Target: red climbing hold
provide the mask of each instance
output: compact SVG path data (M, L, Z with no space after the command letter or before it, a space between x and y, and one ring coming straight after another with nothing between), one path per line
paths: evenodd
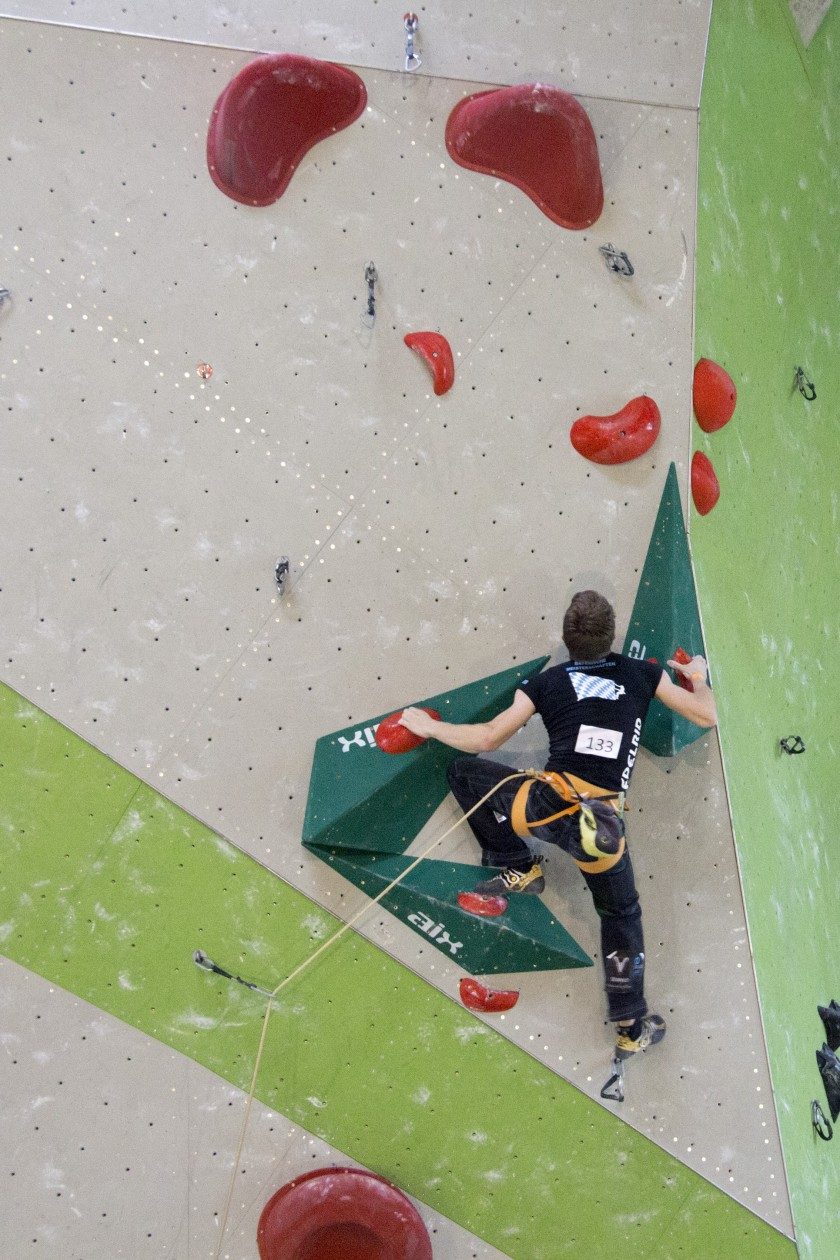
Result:
M695 451L692 459L691 470L691 490L695 507L699 514L704 516L709 513L716 504L720 495L720 486L712 464L706 455L700 451Z
M460 997L463 1004L470 1010L489 1013L507 1011L517 1004L519 996L519 991L507 990L494 990L483 985L473 978L467 977L461 979L459 986Z
M455 371L452 351L448 341L442 334L428 331L405 334L404 340L405 344L419 353L429 365L433 374L435 395L441 395L447 392L454 383Z
M364 82L354 72L332 63L292 54L271 54L251 62L232 79L217 100L210 121L207 140L207 162L211 177L220 190L236 201L255 206L269 205L282 195L303 155L322 139L350 125L364 110L367 98Z
M425 742L424 738L416 735L400 724L403 709L388 716L379 723L375 733L375 739L378 746L385 752L391 754L401 754L413 750ZM423 710L436 720L440 720L440 714L436 711L423 705Z
M723 427L731 418L735 408L737 397L736 389L731 377L720 365L709 359L700 358L695 366L693 380L693 405L696 418L703 432L713 432Z
M643 395L632 399L619 412L605 416L586 415L580 418L571 426L570 439L576 451L593 462L604 465L622 464L643 455L652 447L660 432L661 420L659 408L651 397Z
M603 207L603 190L596 137L588 114L574 97L556 87L539 84L528 84L495 89L468 96L456 105L448 119L445 136L448 153L458 165L508 181L523 190L552 221L568 229L586 229L598 219Z
M682 647L677 647L673 654L671 659L682 665L688 665L692 659ZM683 688L691 692L695 691L691 679L675 670L675 682Z
M422 1219L410 1199L385 1178L365 1170L346 1167L313 1169L281 1187L266 1204L259 1219L257 1238L260 1260L432 1260L433 1255L428 1233Z
M497 917L504 913L508 906L508 899L502 896L485 895L471 891L458 893L457 902L461 909L471 914L483 917Z

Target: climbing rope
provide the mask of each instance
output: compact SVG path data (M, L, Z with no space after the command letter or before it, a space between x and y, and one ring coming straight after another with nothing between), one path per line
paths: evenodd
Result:
M518 778L531 777L540 773L532 769L512 773L493 786L478 802L430 845L376 896L365 901L358 911L279 983L269 994L253 1069L228 1192L221 1224L221 1230L214 1260L220 1260L222 1246L228 1223L237 1173L243 1149L256 1088L256 1083L266 1040L268 1023L273 1001L277 995L352 927L373 906L381 901L439 845L489 799L503 785Z

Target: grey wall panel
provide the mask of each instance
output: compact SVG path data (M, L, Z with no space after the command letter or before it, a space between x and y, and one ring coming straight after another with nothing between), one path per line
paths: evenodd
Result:
M697 107L712 0L658 0L654 7L642 0L564 0L560 3L504 4L499 0L479 7L441 1L419 8L420 25L416 39L424 75L495 83L550 82L575 93ZM376 0L335 0L316 8L300 2L278 6L266 0L242 0L233 8L203 0L186 0L164 7L128 0L118 8L104 0L4 0L2 12L24 18L259 51L287 51L372 68L401 71L405 58L405 35L401 11L381 8Z

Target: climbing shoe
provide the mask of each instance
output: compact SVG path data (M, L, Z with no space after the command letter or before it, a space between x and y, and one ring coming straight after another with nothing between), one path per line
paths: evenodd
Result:
M506 869L489 879L481 882L475 886L474 891L484 896L503 896L514 892L539 894L543 892L545 887L545 881L541 865L535 862L528 871L523 872L512 869Z
M615 1058L620 1061L626 1060L658 1043L664 1038L666 1031L666 1023L659 1015L651 1014L643 1017L630 1026L617 1028L615 1048Z

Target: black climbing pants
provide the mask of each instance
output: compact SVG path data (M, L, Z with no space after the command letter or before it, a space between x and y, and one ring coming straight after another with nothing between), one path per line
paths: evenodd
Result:
M632 1019L645 1015L648 1009L644 996L644 946L640 904L628 848L615 866L600 874L586 872L584 860L587 856L580 846L579 814L575 813L530 831L536 840L556 845L570 854L580 867L600 919L602 955L609 1019L613 1021ZM524 780L517 778L499 788L489 800L467 819L481 847L483 865L528 870L535 860L526 842L516 835L510 824L510 810L514 796ZM483 758L462 755L449 766L448 778L453 794L465 812L508 775L515 773L514 768ZM550 785L536 780L531 787L525 814L529 821L551 816L564 806Z

